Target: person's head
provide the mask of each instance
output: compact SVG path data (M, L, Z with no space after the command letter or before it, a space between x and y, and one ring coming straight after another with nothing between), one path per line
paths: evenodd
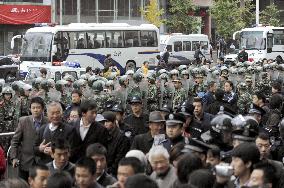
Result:
M52 150L51 156L54 160L56 167L59 169L63 168L68 162L69 160L70 153L70 149L69 145L67 141L63 139L57 139L53 141L52 140L51 147L51 152Z
M103 112L102 116L104 117L104 124L105 128L109 131L113 130L116 126L116 114L114 112L110 111L105 111L107 112Z
M107 150L102 144L98 143L94 143L94 144L89 145L86 150L86 156L93 159L96 163L96 175L97 177L101 175L104 171L105 169L106 171L107 163L106 157L107 155Z
M47 114L49 121L50 122L55 125L58 125L62 120L63 114L63 110L61 104L58 102L52 102L47 105Z
M263 105L265 103L266 99L265 94L264 96L263 92L258 92L260 91L256 92L255 92L252 98L253 100L253 104L257 105L258 106Z
M281 92L281 83L277 81L274 81L274 83L273 81L271 85L272 89L272 94L278 93Z
M271 96L269 103L270 109L280 109L281 105L282 107L283 97L279 94L275 94Z
M0 187L3 188L29 188L29 187L28 183L24 180L20 178L9 178L3 181L0 181Z
M91 186L96 180L96 162L91 158L87 157L83 157L76 162L75 169L75 177L76 185L80 188L87 188Z
M213 188L213 186L215 182L215 177L212 173L212 172L206 169L199 169L193 172L189 175L189 185L191 185L200 188Z
M134 150L136 149L132 150L131 150L126 153L125 157L133 157L138 159L141 163L144 169L145 168L146 168L148 164L147 158L145 154L140 150Z
M211 148L213 149L210 149L207 151L207 155L206 160L207 166L214 167L220 163L221 159L221 154L220 154L221 152L219 148Z
M203 113L203 106L202 99L198 97L196 97L196 99L195 97L193 101L194 111L194 115L198 117L202 115Z
M240 145L236 146L233 150L232 155L232 159L231 166L232 166L234 170L234 174L236 177L240 177L243 175L245 175L250 174L253 168L253 165L259 162L260 160L260 154L258 149L254 143L241 143Z
M184 153L181 151L185 148L184 147L185 144L181 142L177 144L172 147L169 153L170 155L170 163L173 164L174 167L177 167L178 162L182 157Z
M160 134L161 131L164 125L165 120L164 119L161 113L162 112L156 111L154 111L150 113L149 118L149 128L152 135L152 136L155 135Z
M128 177L135 175L135 174L144 173L144 169L142 164L137 158L133 157L126 157L124 158L123 158L119 161L117 173L117 178L120 183L124 185Z
M111 54L107 54L106 57L108 59L110 59L111 58Z
M42 78L46 78L47 74L47 69L46 68L42 68L41 67L40 72Z
M86 101L82 101L80 106L82 118L83 118L90 123L94 122L96 117L97 110L97 106L95 101L93 100L84 100Z
M148 68L149 66L149 62L148 61L144 61L143 64L144 66Z
M74 104L80 104L82 96L82 92L80 90L74 89L76 90L73 90L71 94L72 102Z
M222 101L225 93L224 90L223 90L219 88L218 88L215 93L215 97L217 101Z
M158 186L157 184L154 180L147 176L143 174L137 174L132 176L128 178L127 179L125 184L125 188L158 188Z
M88 66L86 69L86 73L92 74L92 67Z
M275 186L276 182L276 170L274 166L270 163L267 161L263 162L260 162L254 165L253 170L251 174L250 179L248 185L251 186L255 186L271 188Z
M182 85L181 80L177 79L178 80L173 80L173 82L175 89L180 89Z
M210 83L209 81L208 87L208 91L215 93L217 88L217 85L215 81L211 81Z
M58 172L53 173L48 179L47 182L47 188L72 188L72 178L69 173L62 171Z
M47 184L47 178L48 178L50 174L49 170L47 166L43 164L39 164L29 169L29 175L28 182L30 186L30 188L46 188Z
M80 109L77 107L73 107L70 112L68 122L74 122L80 119Z
M255 141L256 145L259 150L261 158L262 159L267 159L269 157L270 153L271 144L270 143L270 139L268 134L264 132L260 132Z
M231 92L234 88L233 82L232 82L228 80L228 82L227 80L224 84L224 89L226 93Z
M131 109L134 114L138 114L142 112L142 102L131 102Z
M170 167L169 154L167 150L162 146L158 145L160 146L153 146L150 150L148 154L149 156L149 160L152 167L153 171L157 173L157 175L162 174L164 174Z
M45 105L43 99L40 97L35 97L31 99L30 103L30 107L32 115L35 118L40 118L43 114L44 109Z
M184 155L183 155L179 161L178 160L177 167L177 172L178 180L182 183L184 184L188 182L189 175L195 170L202 168L203 166L201 159L195 155L191 153L189 153Z
M166 126L166 134L169 139L174 139L182 135L182 134L184 130L183 124L182 123L172 124L167 123Z

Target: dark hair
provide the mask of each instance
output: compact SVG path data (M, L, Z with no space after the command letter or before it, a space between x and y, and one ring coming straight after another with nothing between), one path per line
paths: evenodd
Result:
M33 179L37 176L37 170L40 170L49 171L48 167L44 164L38 164L34 166L29 169L29 177Z
M225 83L229 83L230 87L231 85L232 90L234 90L234 85L232 81L227 80Z
M194 96L193 103L196 102L201 102L199 103L203 104L202 99L199 97L195 97Z
M268 135L267 133L262 131L263 132L260 132L256 138L256 139L259 138L263 140L267 140L270 141L269 133Z
M82 98L82 92L80 90L76 89L74 89L71 94L71 95L74 94L78 94L80 98L81 96Z
M222 101L224 97L225 91L219 88L218 88L215 93L216 100L218 101Z
M181 142L177 144L172 147L169 153L170 155L170 162L173 163L173 161L177 160L178 158L184 154L182 151L184 148L185 144Z
M104 155L106 158L107 154L107 150L102 144L98 143L94 143L94 144L89 145L86 150L86 155L87 157L91 157L97 154L100 155Z
M253 94L256 95L258 99L262 100L265 104L266 100L266 97L262 92L258 91Z
M132 176L131 176L127 178L125 185L125 188L158 188L158 186L156 182L154 180L147 176L143 174L137 174Z
M92 71L92 67L88 66L86 69L86 73L90 71Z
M190 174L189 179L189 184L195 186L199 188L211 188L213 187L215 182L215 178L213 174L209 170L205 169L198 169L200 170L196 170Z
M10 178L5 180L1 182L0 183L0 187L3 188L29 188L29 187L28 183L24 180L20 178Z
M190 174L195 170L202 168L202 163L201 159L197 156L191 153L190 153L183 155L181 159L178 161L177 168L177 173L178 179L182 184L188 183L189 178L188 180Z
M215 85L213 84L217 83L214 81L210 81L208 84L207 90L208 89L209 89Z
M43 74L47 75L47 69L45 68L41 68L40 71L41 74Z
M111 57L111 54L107 54L106 57L106 58Z
M271 83L271 87L277 90L277 91L281 91L281 83L277 82L279 81L275 81Z
M45 104L43 99L40 97L33 97L30 102L30 106L31 108L31 104L35 103L40 104L43 109L45 108Z
M81 102L80 109L81 109L81 113L87 113L87 111L97 109L97 106L95 101L93 100L85 100Z
M281 107L283 100L282 96L279 94L275 94L271 96L270 101L269 100L270 109L279 109Z
M55 150L56 149L64 150L66 149L70 149L70 147L68 143L65 139L59 138L54 140L53 140L51 144L51 149L54 154Z
M241 144L234 148L232 152L232 157L237 157L241 159L244 163L248 163L250 160L252 164L251 169L252 171L252 166L260 161L260 153L258 149L254 143L241 143Z
M60 172L56 172L50 176L47 180L47 188L72 188L72 177L67 172L61 171Z
M217 146L216 148L212 148L207 151L208 154L209 152L212 156L212 157L220 159L221 155L221 151Z
M263 179L264 183L272 183L272 187L274 187L276 183L276 178L277 180L275 173L276 175L276 167L272 165L272 164L267 161L263 161L258 163L253 166L253 170L262 170L263 172Z
M145 171L144 167L143 166L143 165L140 160L134 157L124 157L126 158L122 158L119 162L118 166L131 166L135 174L142 173L146 172Z
M75 169L79 167L80 168L84 168L88 169L89 172L93 175L95 175L96 171L96 162L92 159L88 157L84 157L80 159L76 162Z

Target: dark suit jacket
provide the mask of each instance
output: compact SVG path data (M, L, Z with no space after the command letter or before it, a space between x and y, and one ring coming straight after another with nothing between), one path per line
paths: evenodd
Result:
M38 150L41 143L45 140L45 144L46 143L54 141L59 138L67 140L71 148L71 152L74 144L73 140L74 142L75 128L70 125L62 122L56 130L52 132L49 128L49 124L45 124L43 127L41 127L37 133L36 140L34 146L34 150L37 157L38 157L37 160L38 163L43 163L45 164L52 161L52 158L48 155Z
M73 163L69 162L68 163L63 169L59 170L62 171L67 172L72 176L70 177L74 177L75 167L75 165ZM46 164L49 169L50 173L53 174L56 172L60 171L56 169L55 169L53 165L53 161L50 162Z
M108 140L108 132L106 128L96 122L92 123L83 141L81 138L80 133L80 120L79 120L75 122L71 125L75 128L74 145L74 147L72 151L71 152L71 156L70 161L75 163L78 159L84 156L87 148L90 144L97 143L99 143L103 145L107 148Z
M145 154L147 154L151 148L153 144L154 139L151 135L149 131L148 133L142 134L135 136L131 146L131 150L138 149L136 150L140 150Z
M10 155L11 159L15 159L16 158L20 160L20 166L22 170L28 171L31 166L35 163L35 156L33 148L36 137L36 131L33 120L33 116L24 116L26 117L21 117L19 120L18 126L13 137L11 141L11 146ZM48 120L45 116L42 120L42 125L47 124Z

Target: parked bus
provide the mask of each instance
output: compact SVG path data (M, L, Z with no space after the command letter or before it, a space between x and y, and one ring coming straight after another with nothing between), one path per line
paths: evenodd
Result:
M68 25L51 27L47 26L41 27L35 27L28 30L24 36L17 36L12 39L11 43L11 47L13 47L14 39L19 37L23 38L23 42L21 54L21 61L20 68L22 77L27 73L29 66L50 65L60 64L62 62L73 62L80 63L81 67L85 68L87 66L103 68L103 63L107 54L111 54L114 63L120 70L122 72L129 69L134 69L137 67L141 67L144 61L149 61L150 65L153 65L156 61L156 57L159 53L159 31L157 27L151 24L142 24L138 26L133 26L123 23L102 23L98 24L90 23L73 23Z
M249 61L260 61L264 59L264 58L269 59L275 59L275 58L280 55L283 59L284 57L284 27L279 27L265 26L261 27L260 26L252 28L247 28L243 29L240 31L235 32L233 36L233 39L238 41L240 45L240 49L245 48L248 55Z
M197 44L200 44L201 50L204 54L207 60L210 56L209 45L209 40L207 35L201 34L191 34L187 35L180 33L171 33L173 34L165 35L160 35L160 44L161 56L168 48L168 51L170 55L169 59L169 63L180 64L188 64L192 61L195 60L194 56Z

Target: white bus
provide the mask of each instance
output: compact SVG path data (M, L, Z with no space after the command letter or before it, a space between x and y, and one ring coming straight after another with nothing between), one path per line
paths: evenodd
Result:
M160 45L161 55L168 49L170 55L169 59L169 63L182 64L187 64L195 59L194 56L196 48L196 45L199 44L202 49L202 51L206 57L206 59L209 59L210 55L209 46L209 40L207 35L201 34L191 34L187 35L180 33L171 33L173 34L165 35L160 35Z
M257 26L259 27L250 28L246 28L234 33L233 38L235 40L239 40L240 50L245 47L248 54L249 61L260 61L265 58L268 59L275 59L279 54L283 59L284 57L284 27L280 27L264 26L263 27Z
M59 64L64 62L73 63L80 63L80 66L84 68L88 66L95 68L104 68L103 63L107 54L111 54L114 63L120 70L122 73L129 69L133 69L142 65L144 61L149 61L152 66L156 61L156 57L159 53L159 31L157 27L151 24L142 24L138 26L133 26L123 23L102 23L98 24L90 23L73 23L68 25L51 27L47 26L43 27L35 27L28 30L24 36L17 36L12 39L11 44L13 48L14 38L23 37L23 42L21 54L21 65L20 63L21 76L25 76L29 66L52 65Z

